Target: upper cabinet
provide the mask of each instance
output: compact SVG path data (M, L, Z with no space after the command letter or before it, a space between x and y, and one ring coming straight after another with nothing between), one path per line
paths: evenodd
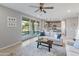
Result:
M61 32L61 21L46 21L45 26L46 29L47 27L47 30L53 30L55 32Z

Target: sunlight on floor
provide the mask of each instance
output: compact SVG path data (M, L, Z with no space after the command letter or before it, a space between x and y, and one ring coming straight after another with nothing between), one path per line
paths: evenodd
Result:
M22 44L22 47L26 47L25 46L30 44L34 42L39 38L37 37L24 41Z

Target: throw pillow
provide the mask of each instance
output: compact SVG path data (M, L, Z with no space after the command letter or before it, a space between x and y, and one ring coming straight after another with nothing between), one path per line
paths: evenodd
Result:
M40 32L40 36L45 36L45 32Z
M74 43L74 47L77 48L79 48L79 40L76 40Z

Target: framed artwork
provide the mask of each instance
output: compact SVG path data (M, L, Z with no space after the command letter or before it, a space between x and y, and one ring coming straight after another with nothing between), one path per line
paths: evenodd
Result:
M17 22L16 24L16 18L14 17L7 17L7 26L10 27L16 27Z

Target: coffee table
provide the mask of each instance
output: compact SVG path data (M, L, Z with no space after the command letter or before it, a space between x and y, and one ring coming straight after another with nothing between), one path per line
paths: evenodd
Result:
M46 40L42 38L40 39L39 39L35 42L37 42L37 49L39 46L40 45L47 47L48 47L48 51L50 52L50 50L52 47L53 41L51 40L46 39ZM42 45L42 43L43 43L43 44ZM47 45L44 45L45 44Z

